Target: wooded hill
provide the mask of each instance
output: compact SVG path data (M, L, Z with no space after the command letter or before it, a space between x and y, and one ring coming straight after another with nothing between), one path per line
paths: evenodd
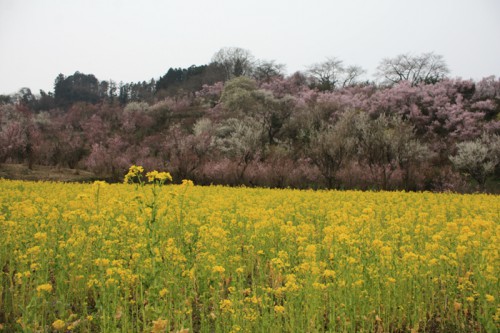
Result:
M448 70L442 57L431 53L414 56L407 54L380 61L377 83L362 80L364 71L360 66L346 65L336 57L310 66L307 71L284 75L284 66L274 61L255 60L247 50L228 48L216 52L210 64L185 68L171 68L157 80L129 83L99 80L92 74L75 73L68 76L61 74L55 79L54 92L35 94L23 87L16 96L0 96L0 163L25 163L31 168L34 164L91 171L103 179L120 181L130 165L137 164L149 169L169 170L177 181L186 178L201 184L219 184L276 187L435 190L473 191L485 189L496 192L500 175L500 79L493 76L477 81L447 78Z

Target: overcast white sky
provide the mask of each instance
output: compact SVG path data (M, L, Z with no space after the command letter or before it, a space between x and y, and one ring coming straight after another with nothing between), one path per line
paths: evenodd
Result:
M451 76L477 79L491 75L500 76L500 0L492 0L255 0L251 1L227 0L0 0L0 94L14 93L22 87L30 87L35 94L41 89L52 91L55 78L60 73L70 75L77 71L94 75L100 80L112 80L128 82L157 79L171 67L207 64L215 52L224 46L235 46L247 49L258 59L275 60L286 65L289 74L332 56L338 57L346 64L360 65L369 71L366 79L372 79L380 59L408 52L416 54L432 51L443 56L451 70Z

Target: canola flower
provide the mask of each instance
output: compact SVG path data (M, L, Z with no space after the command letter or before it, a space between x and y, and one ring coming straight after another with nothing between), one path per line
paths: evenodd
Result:
M134 178L139 178L139 181L141 181L142 175L143 171L144 173L144 168L141 166L132 165L129 169L128 173L125 175L124 179L124 183L128 183L134 180Z
M59 319L57 319L52 323L52 327L56 330L58 331L63 330L66 326L65 322Z
M469 195L424 193L279 190L196 186L187 180L179 185L165 184L172 179L166 173L149 171L134 165L128 172L126 184L70 184L0 180L0 265L2 269L0 326L6 331L145 332L228 332L232 331L355 332L425 331L434 330L461 332L496 332L500 327L499 279L500 273L500 196L479 194Z
M172 175L168 172L160 172L156 170L152 170L154 171L147 172L145 176L148 182L153 183L158 183L163 185L167 181L172 181ZM124 183L127 184L136 180L141 184L143 183L143 178L144 168L141 166L132 165L129 169L128 173L124 176Z
M44 284L37 286L37 288L36 289L38 293L45 292L50 293L52 290L53 289L51 284Z
M147 178L149 182L151 182L158 181L162 183L168 180L168 181L172 181L172 176L167 172L159 172L155 170L154 171L148 172L146 175Z

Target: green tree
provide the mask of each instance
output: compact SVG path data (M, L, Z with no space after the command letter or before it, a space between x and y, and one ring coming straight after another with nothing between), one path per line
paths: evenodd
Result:
M332 126L325 126L313 134L307 152L307 154L318 168L326 181L328 188L337 188L340 184L337 175L339 171L343 168L352 156L354 156L357 139L354 135L357 118L357 114L353 111L343 113L339 120Z
M61 107L68 107L76 102L81 102L96 103L100 100L99 89L99 82L95 76L91 74L84 74L77 71L72 75L66 77L62 74L59 74L55 81L54 90L54 96L56 104Z
M225 83L221 97L221 101L226 109L233 113L250 114L252 110L254 110L256 106L256 101L253 94L257 89L257 85L254 79L246 77L237 77Z
M359 162L366 165L370 170L373 176L380 181L380 187L385 190L389 188L389 184L394 172L399 168L403 174L403 180L405 187L410 187L411 173L419 164L429 158L431 154L427 147L416 138L413 126L397 117L381 115L373 120L366 112L361 112L357 115L355 134L357 137L357 152Z

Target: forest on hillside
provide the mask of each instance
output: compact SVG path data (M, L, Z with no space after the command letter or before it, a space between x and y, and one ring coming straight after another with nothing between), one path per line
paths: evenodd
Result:
M498 190L500 176L500 78L492 76L476 81L448 77L449 71L443 58L431 52L418 55L404 54L382 60L378 68L377 82L363 81L363 68L332 57L310 66L307 71L285 75L285 66L275 61L256 60L249 51L238 48L224 48L216 53L209 64L182 68L170 68L160 79L133 83L101 81L93 75L77 72L68 76L61 74L56 77L53 92L32 93L29 88L22 88L16 95L0 95L0 163L21 163L87 170L108 181L120 181L131 165L141 165L146 169L168 170L176 181L189 178L198 184L220 184L270 187L453 191Z

